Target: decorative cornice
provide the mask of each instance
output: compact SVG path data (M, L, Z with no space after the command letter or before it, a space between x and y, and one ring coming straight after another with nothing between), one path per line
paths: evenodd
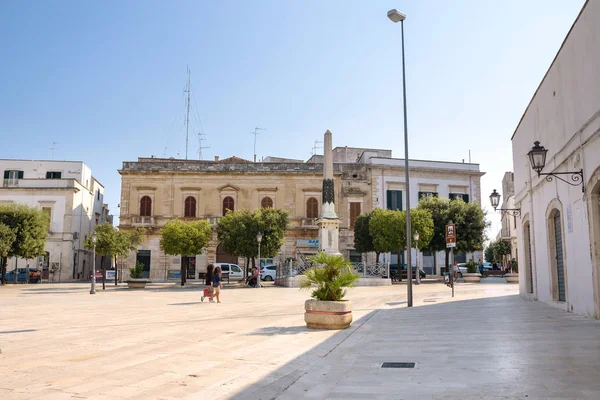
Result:
M158 188L155 187L145 186L138 186L135 188L139 191L145 190L148 191L154 191Z
M302 191L305 192L321 192L322 190L322 188L303 188Z
M183 191L199 191L202 189L199 187L181 187L180 190Z
M222 186L216 189L220 192L221 192L225 190L229 189L233 190L237 192L241 189L240 188L230 184L227 184Z
M257 188L256 190L259 192L276 192L278 191L278 187L274 187L276 188Z

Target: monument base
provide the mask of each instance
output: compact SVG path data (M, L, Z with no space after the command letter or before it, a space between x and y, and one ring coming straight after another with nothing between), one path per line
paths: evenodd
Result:
M342 255L339 251L339 230L340 222L339 218L321 218L316 221L316 223L319 228L319 250L334 255Z

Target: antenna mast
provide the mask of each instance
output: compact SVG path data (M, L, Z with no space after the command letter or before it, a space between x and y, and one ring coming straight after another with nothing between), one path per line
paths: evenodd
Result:
M257 135L260 133L257 131L261 130L266 131L266 129L261 128L257 126L254 131L250 133L254 135L254 160L255 164L257 160L256 147L256 141Z
M187 87L185 91L186 93L187 91L187 105L186 126L186 147L185 158L187 161L188 157L188 152L189 130L189 123L190 101L190 71L188 66L187 68L188 78L187 83Z
M52 152L52 158L50 159L54 160L54 153L56 148L56 144L58 143L54 142L53 142L51 147L50 148Z
M203 133L198 133L199 147L198 154L199 152L199 160L203 160L203 155L202 150L205 149L210 148L210 146L203 146L201 142L207 140L202 137L206 135Z
M313 147L313 151L312 155L316 155L317 153L317 149L321 149L323 148L322 146L318 146L318 144L323 144L323 141L315 140L314 143Z

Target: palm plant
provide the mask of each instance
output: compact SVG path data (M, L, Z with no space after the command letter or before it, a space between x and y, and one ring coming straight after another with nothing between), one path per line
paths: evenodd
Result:
M129 268L130 272L130 278L135 279L141 279L143 276L143 270L144 266L141 262L137 261L135 267L133 267Z
M311 297L318 300L325 301L339 301L343 299L346 294L345 288L354 287L354 282L360 278L360 275L354 273L352 264L344 260L341 255L331 255L321 251L318 255L309 258L309 260L317 264L317 266L311 268L304 272L300 285L301 289L309 289L316 285L318 287L312 291Z

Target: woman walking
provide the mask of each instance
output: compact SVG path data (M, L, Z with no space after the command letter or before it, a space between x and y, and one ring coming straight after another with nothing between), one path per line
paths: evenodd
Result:
M220 291L222 287L222 279L221 274L222 272L220 267L216 267L214 271L213 284L212 282L213 290L213 295L211 295L211 301L213 297L217 297L217 303L221 303L220 298Z
M203 298L208 297L210 302L214 302L212 298L213 291L212 284L214 272L214 265L210 263L207 267L207 269L205 285L203 296L201 298L202 303L204 299Z

